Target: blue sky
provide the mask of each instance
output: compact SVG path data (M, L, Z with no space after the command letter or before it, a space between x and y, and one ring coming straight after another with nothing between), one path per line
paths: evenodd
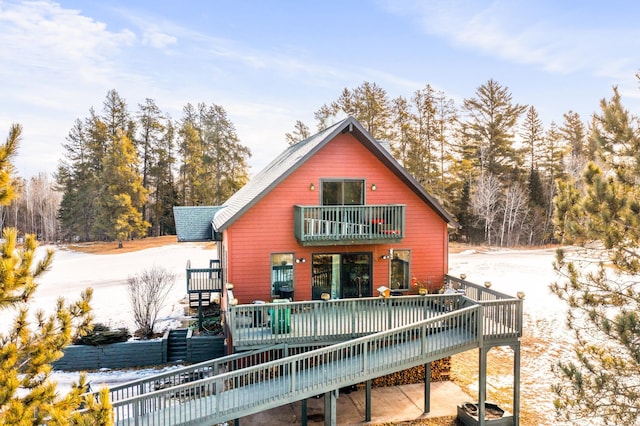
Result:
M640 89L634 74L640 70L640 1L439 1L435 0L277 1L196 1L140 0L29 2L0 0L0 136L4 141L11 123L18 122L24 126L23 140L16 163L19 174L25 178L40 172L54 172L63 152L62 145L75 119L87 117L91 106L100 111L108 89L115 89L127 102L131 113L147 98L153 98L161 109L179 120L186 102L223 105L234 125L242 143L252 149L251 172L255 174L286 146L283 133L290 132L298 118L315 130L313 114L321 105L334 101L345 87L352 89L366 81L378 83L391 97L409 96L429 83L460 103L491 78L510 89L514 102L535 106L545 124L562 122L562 114L570 110L580 113L585 123L614 85L619 86L625 104L634 114L640 111Z

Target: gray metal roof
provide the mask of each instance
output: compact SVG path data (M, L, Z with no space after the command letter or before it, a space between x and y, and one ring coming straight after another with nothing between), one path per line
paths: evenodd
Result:
M303 164L325 145L341 133L349 132L355 137L377 157L406 184L440 215L446 222L455 227L459 226L451 215L429 194L423 188L392 156L388 150L371 136L354 117L349 117L302 141L290 146L254 177L242 188L227 200L215 214L213 221L213 227L219 232L226 228L267 194L276 186Z
M212 231L212 219L216 212L222 207L216 206L174 206L173 210L176 228L177 238L179 242L196 241L211 241L213 236Z

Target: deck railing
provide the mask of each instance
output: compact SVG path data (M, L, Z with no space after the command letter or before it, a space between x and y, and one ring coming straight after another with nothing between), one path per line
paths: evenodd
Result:
M278 344L270 347L258 350L243 352L214 359L183 367L172 369L166 372L124 383L109 388L110 401L114 402L172 387L221 374L226 372L248 367L284 357L289 355L288 346L284 344ZM94 397L98 397L99 392L93 392Z
M192 268L190 260L186 263L186 271L187 293L204 292L222 292L222 270L219 265L219 261L214 259L210 261L210 264L209 268Z
M432 318L470 305L461 294L445 295L408 296L385 298L376 297L319 301L256 304L229 306L226 319L235 350L244 350L285 341L290 344L304 345L311 344L331 344L365 335L383 331Z
M374 244L388 242L401 241L405 235L405 205L399 205L314 206L305 206L295 205L294 210L294 235L299 242L304 245L317 245L329 243L336 244L352 244L356 242L366 244Z
M445 278L445 288L455 289L470 299L477 302L483 307L484 315L484 330L483 335L485 340L492 342L499 341L511 341L522 336L523 318L523 301L520 299L462 279L447 275Z
M197 424L213 424L227 421L288 403L307 398L425 363L478 346L478 320L482 314L481 306L475 305L423 321L308 352L195 381L114 402L113 408L116 425L138 425L190 423Z

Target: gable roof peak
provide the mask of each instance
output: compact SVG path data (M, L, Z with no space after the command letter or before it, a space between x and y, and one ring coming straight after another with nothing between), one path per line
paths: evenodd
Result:
M389 148L377 141L362 125L355 117L350 116L320 131L314 135L288 147L273 160L243 187L233 195L223 204L223 208L216 212L213 221L214 228L218 231L224 230L287 177L301 166L318 151L341 133L350 133L428 204L449 224L457 226L454 218L429 194L422 187L392 156Z

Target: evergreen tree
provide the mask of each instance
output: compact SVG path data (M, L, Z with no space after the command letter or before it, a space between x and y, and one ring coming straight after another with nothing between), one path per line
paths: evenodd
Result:
M210 107L201 102L196 108L189 104L184 108L184 117L181 124L179 149L182 156L181 177L182 197L185 205L220 205L248 181L248 159L251 155L250 149L240 143L233 124L228 118L225 109L213 103Z
M175 234L175 225L173 213L173 206L179 204L176 183L174 177L174 167L176 163L175 151L175 129L171 120L168 120L163 137L158 141L158 145L154 149L154 153L155 162L150 169L149 176L151 191L150 196L153 200L151 207L152 213L151 218L152 226L155 230L153 234L157 236Z
M439 148L440 170L440 185L437 191L435 184L432 189L434 193L441 201L445 208L450 208L453 204L454 199L447 188L447 181L453 181L452 166L456 161L453 148L453 140L457 129L456 127L458 119L457 113L457 109L453 100L448 98L442 90L435 93L435 124L437 128L436 137L436 142Z
M416 91L413 96L412 101L415 111L414 118L415 122L414 127L414 132L415 136L410 144L407 161L407 168L428 192L433 192L434 183L438 181L439 173L438 168L439 164L437 144L439 139L438 132L440 129L436 122L436 91L428 84L424 89Z
M138 121L138 136L135 141L138 151L138 156L140 160L140 170L142 177L142 185L148 193L151 192L150 181L150 172L152 168L157 162L155 155L159 153L156 148L159 144L165 130L165 126L162 122L163 118L160 110L152 99L147 98L144 104L139 104ZM148 213L148 202L142 206L142 215L145 220L150 221L151 219Z
M544 127L536 109L532 106L529 106L526 111L521 134L523 141L526 161L529 166L529 170L534 170L538 166L538 162L540 155L539 148L542 144L544 133Z
M374 83L365 82L353 90L345 88L336 101L332 102L330 107L324 106L314 114L320 123L328 124L328 117L340 115L354 116L376 140L385 141L389 139L390 135L390 130L391 109L386 91Z
M410 167L409 160L409 152L412 145L415 144L415 130L414 126L415 118L408 101L405 97L400 96L392 101L391 114L392 112L392 133L393 135L391 147L396 159L408 172L414 174Z
M597 418L608 425L635 424L640 415L640 394L637 389L640 375L640 298L638 275L640 271L640 188L637 184L640 174L640 132L636 121L622 105L618 91L614 88L614 94L610 101L602 100L600 113L594 116L591 139L599 144L599 165L590 162L582 178L583 187L578 187L570 181L558 181L558 194L555 200L557 226L563 243L581 245L584 249L567 257L563 250L559 250L555 266L567 281L552 284L552 291L569 305L568 325L575 334L575 359L558 363L554 372L561 381L554 388L557 398L555 403L560 417L573 422Z
M166 117L152 99L147 98L144 104L139 104L136 145L140 162L140 170L143 186L149 195L141 210L144 219L152 224L150 230L152 234L158 236L174 229L172 207L177 203L175 183L173 178L175 162L175 146L174 127L170 119Z
M87 127L91 125L91 120L82 121L77 119L63 146L65 150L65 158L60 162L56 176L57 187L63 194L62 200L58 214L63 231L63 235L67 238L75 237L82 241L88 241L94 237L93 233L95 217L97 212L96 200L99 192L99 168L95 162L96 157L103 154L94 152L92 148L96 144L91 144Z
M77 120L63 145L65 149L65 158L59 165L56 178L59 188L63 193L59 215L64 235L69 238L77 238L83 241L104 239L105 235L100 233L104 228L96 223L96 218L107 213L99 211L101 207L98 202L103 186L103 161L107 154L111 142L123 133L129 137L133 136L135 126L127 111L126 103L115 90L110 90L103 104L102 115L98 115L91 107L89 117L83 120Z
M108 425L112 423L108 393L106 389L101 393L100 402L84 394L87 390L86 378L81 375L78 383L64 396L60 396L50 378L51 363L63 356L62 349L71 343L76 333L82 334L88 330L91 319L90 309L91 289L87 289L76 302L66 303L63 299L59 299L54 313L48 316L43 312L36 312L34 326L29 315L29 304L37 287L37 279L51 266L53 251L48 251L42 260L36 261L36 241L34 235L27 235L21 248L17 248L17 231L13 228L5 228L0 250L0 311L16 311L15 319L5 332L0 330L0 423L8 425L47 424L55 425L78 424L91 424ZM11 159L16 153L21 132L20 125L13 125L6 143L0 147L0 205L7 205L13 197ZM88 406L89 410L85 415L76 412L82 406Z
M292 133L285 133L285 139L289 145L293 145L297 143L310 137L310 130L301 120L297 120L295 124L294 129Z
M138 158L132 143L124 133L115 137L108 150L104 160L102 179L103 185L99 200L100 208L96 223L100 230L111 239L118 241L118 248L123 247L123 241L131 238L144 236L150 224L142 218L141 207L146 202L147 192L142 185L142 180L138 172Z
M569 173L574 179L578 179L581 175L588 161L595 161L595 148L589 148L587 145L586 128L578 113L570 111L563 115L563 123L558 129L559 135L562 139L569 155L568 161L566 167Z
M501 86L495 80L491 79L476 90L476 97L463 100L463 109L467 115L467 119L462 124L462 130L465 134L468 142L473 144L467 151L473 154L472 159L480 170L480 174L489 173L503 181L509 180L508 172L521 163L520 155L514 147L514 130L519 118L527 107L512 102L512 96L506 87Z

